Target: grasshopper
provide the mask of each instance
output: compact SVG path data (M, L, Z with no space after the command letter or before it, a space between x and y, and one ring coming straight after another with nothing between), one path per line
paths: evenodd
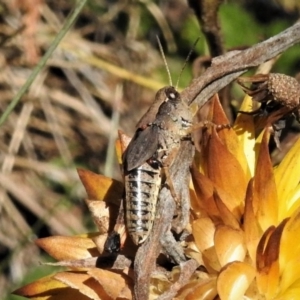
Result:
M174 159L183 139L191 139L190 130L192 123L192 115L187 105L185 105L181 99L180 95L173 86L169 86L160 90L157 94L162 99L156 99L156 102L162 101L159 107L154 121L141 128L138 129L123 155L126 197L126 224L128 232L134 243L138 245L146 240L150 232L155 216L157 199L162 179L162 173L164 173L173 197L177 200L177 198L168 173L168 170Z
M123 166L125 181L125 216L126 228L133 242L138 245L144 242L150 234L156 213L156 206L159 192L163 178L163 174L172 196L179 207L180 205L185 213L189 211L189 199L179 199L178 199L170 176L169 169L175 159L181 144L182 140L189 140L192 144L191 137L193 116L187 104L183 102L175 87L172 86L170 74L162 48L158 39L159 46L166 66L171 85L160 89L157 93L154 102L148 111L137 125L138 128L123 155ZM180 227L184 228L188 220L188 216L183 216ZM206 124L196 125L196 128L206 126ZM179 204L179 200L187 202ZM176 86L177 86L181 74L180 73ZM191 53L189 53L186 63Z

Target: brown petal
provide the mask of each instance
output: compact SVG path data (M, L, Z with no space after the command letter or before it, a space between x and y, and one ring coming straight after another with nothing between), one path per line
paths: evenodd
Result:
M223 125L230 124L230 123L227 117L219 100L219 98L217 94L213 97L212 102L210 114L212 115L211 119L213 123L219 125ZM220 133L223 138L224 136L222 133L222 129Z
M118 133L119 139L116 140L115 145L116 152L117 156L117 158L119 165L122 165L122 156L128 145L131 139L130 137L126 135L123 131L119 130L118 129Z
M258 271L262 270L265 266L265 257L264 253L267 243L270 238L270 237L275 230L276 227L274 226L270 226L263 234L259 242L257 247L256 260L256 267Z
M108 202L112 202L118 205L120 203L119 200L122 196L123 190L123 184L118 181L112 179L99 174L94 173L83 169L77 169L78 173L81 180L86 190L89 199L96 200L102 200Z
M128 145L131 140L131 137L127 136L123 131L119 130L118 132L120 144L122 154L125 151Z
M245 174L250 174L248 170L248 166L246 158L237 135L235 131L231 128L227 128L225 129L218 130L218 136L220 140L226 147L229 152L237 159ZM213 111L213 115L212 122L218 125L225 125L230 123L217 97L214 102L212 107Z
M126 149L128 145L131 140L132 139L123 132L124 131L118 130L118 134L119 138L120 139L116 140L116 146L117 158L120 165L122 164L122 155Z
M92 239L96 246L100 254L102 254L104 252L105 248L104 246L107 239L108 235L107 233L99 235L98 235L94 237L92 237Z
M90 212L91 212L93 219L99 231L99 233L107 233L109 228L110 210L110 209L104 201L92 200L85 200L86 203ZM117 206L116 208L116 214L118 211Z
M213 200L213 194L214 188L213 184L210 180L210 179L200 173L195 165L193 165L191 169L192 178L193 184L197 198L198 199L195 199L196 205L191 206L196 209L195 206L197 205L199 207L197 212L205 211L212 219L216 221L216 220L220 219L218 208Z
M79 291L82 294L86 296L90 299L97 300L111 300L111 298L105 293L103 289L96 280L89 275L85 273L81 272L62 272L54 275L54 278L74 289Z
M88 274L94 278L103 288L107 294L108 295L113 299L120 297L123 299L132 299L133 280L124 274L120 274L105 270L95 268L88 270Z
M217 189L214 193L214 200L219 211L219 215L225 225L227 225L233 228L234 229L240 229L240 227L239 220L237 220L233 213L227 207L219 196Z
M54 300L62 300L60 299L69 300L88 300L89 298L83 295L78 291L71 288L59 281L55 279L51 276L47 276L25 286L20 288L13 292L13 294L25 297L32 299L45 300L49 299Z
M272 227L266 231L258 245L257 250L257 275L256 279L259 291L263 294L265 294L267 299L275 296L278 291L278 288L280 277L279 260L280 242L283 230L288 220L284 220L277 228Z
M242 168L239 162L234 156L221 141L218 136L214 129L212 134L207 146L209 154L207 158L207 170L209 178L213 181L216 186L219 187L226 192L230 198L230 200L228 204L223 197L221 197L224 202L231 210L231 211L235 211L238 220L241 216L243 209L245 194L247 183L246 177Z
M36 244L44 250L50 255L57 260L69 260L91 258L89 257L99 256L99 253L94 243L91 238L75 236L71 237L57 236L42 238L35 241Z

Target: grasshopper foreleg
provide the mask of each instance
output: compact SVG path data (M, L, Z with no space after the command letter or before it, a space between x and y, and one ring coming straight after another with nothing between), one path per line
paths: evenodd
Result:
M191 127L187 129L187 134L189 134L198 129L203 128L214 127L218 130L224 129L225 128L230 129L231 127L231 125L229 124L216 124L213 122L206 120L205 121L201 121L196 124L192 125Z

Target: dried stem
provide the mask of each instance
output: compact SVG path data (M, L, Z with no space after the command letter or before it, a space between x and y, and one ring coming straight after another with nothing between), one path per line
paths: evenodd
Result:
M189 0L188 2L189 6L193 9L196 15L201 26L201 29L205 36L209 49L210 55L213 57L221 55L225 52L223 45L221 32L218 17L218 11L221 4L224 0Z
M240 51L233 51L229 52L224 55L217 57L212 61L212 65L200 76L193 81L181 94L181 97L189 104L196 101L200 108L216 93L249 69L249 68L257 66L273 58L297 43L300 42L300 22L297 23L275 36L263 42L259 43L248 49Z
M135 299L148 299L150 279L152 273L156 267L156 260L163 245L165 251L172 259L178 263L185 261L183 250L178 248L176 242L171 240L166 241L163 239L169 237L166 233L170 230L175 210L175 203L172 197L169 189L165 187L160 192L156 219L153 228L149 237L143 245L138 250L136 255L134 264L135 278L135 285L134 289ZM193 155L193 144L189 141L183 141L179 153L170 169L172 181L177 195L180 195L181 200L187 202L189 190L188 181L189 183L189 169ZM189 213L189 202L188 204L188 211L183 214ZM184 203L181 203L182 207L184 207ZM183 276L186 281L186 277L184 274ZM188 279L191 275L187 275Z

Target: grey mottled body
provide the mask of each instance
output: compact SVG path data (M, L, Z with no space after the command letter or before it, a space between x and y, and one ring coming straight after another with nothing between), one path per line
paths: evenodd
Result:
M146 162L139 167L132 170L127 174L125 176L125 186L126 208L126 220L127 230L133 241L137 245L145 241L151 230L155 216L157 200L161 182L161 174L160 166L156 163L148 163Z
M127 229L134 243L139 244L145 241L149 234L155 217L158 194L161 184L161 168L164 168L165 174L176 156L182 140L191 138L188 130L192 124L192 115L186 105L182 101L179 94L174 87L166 87L157 94L162 97L160 106L153 122L142 128L138 129L123 156L125 180L126 208L126 223ZM166 176L167 182L174 195L174 189L167 173Z

